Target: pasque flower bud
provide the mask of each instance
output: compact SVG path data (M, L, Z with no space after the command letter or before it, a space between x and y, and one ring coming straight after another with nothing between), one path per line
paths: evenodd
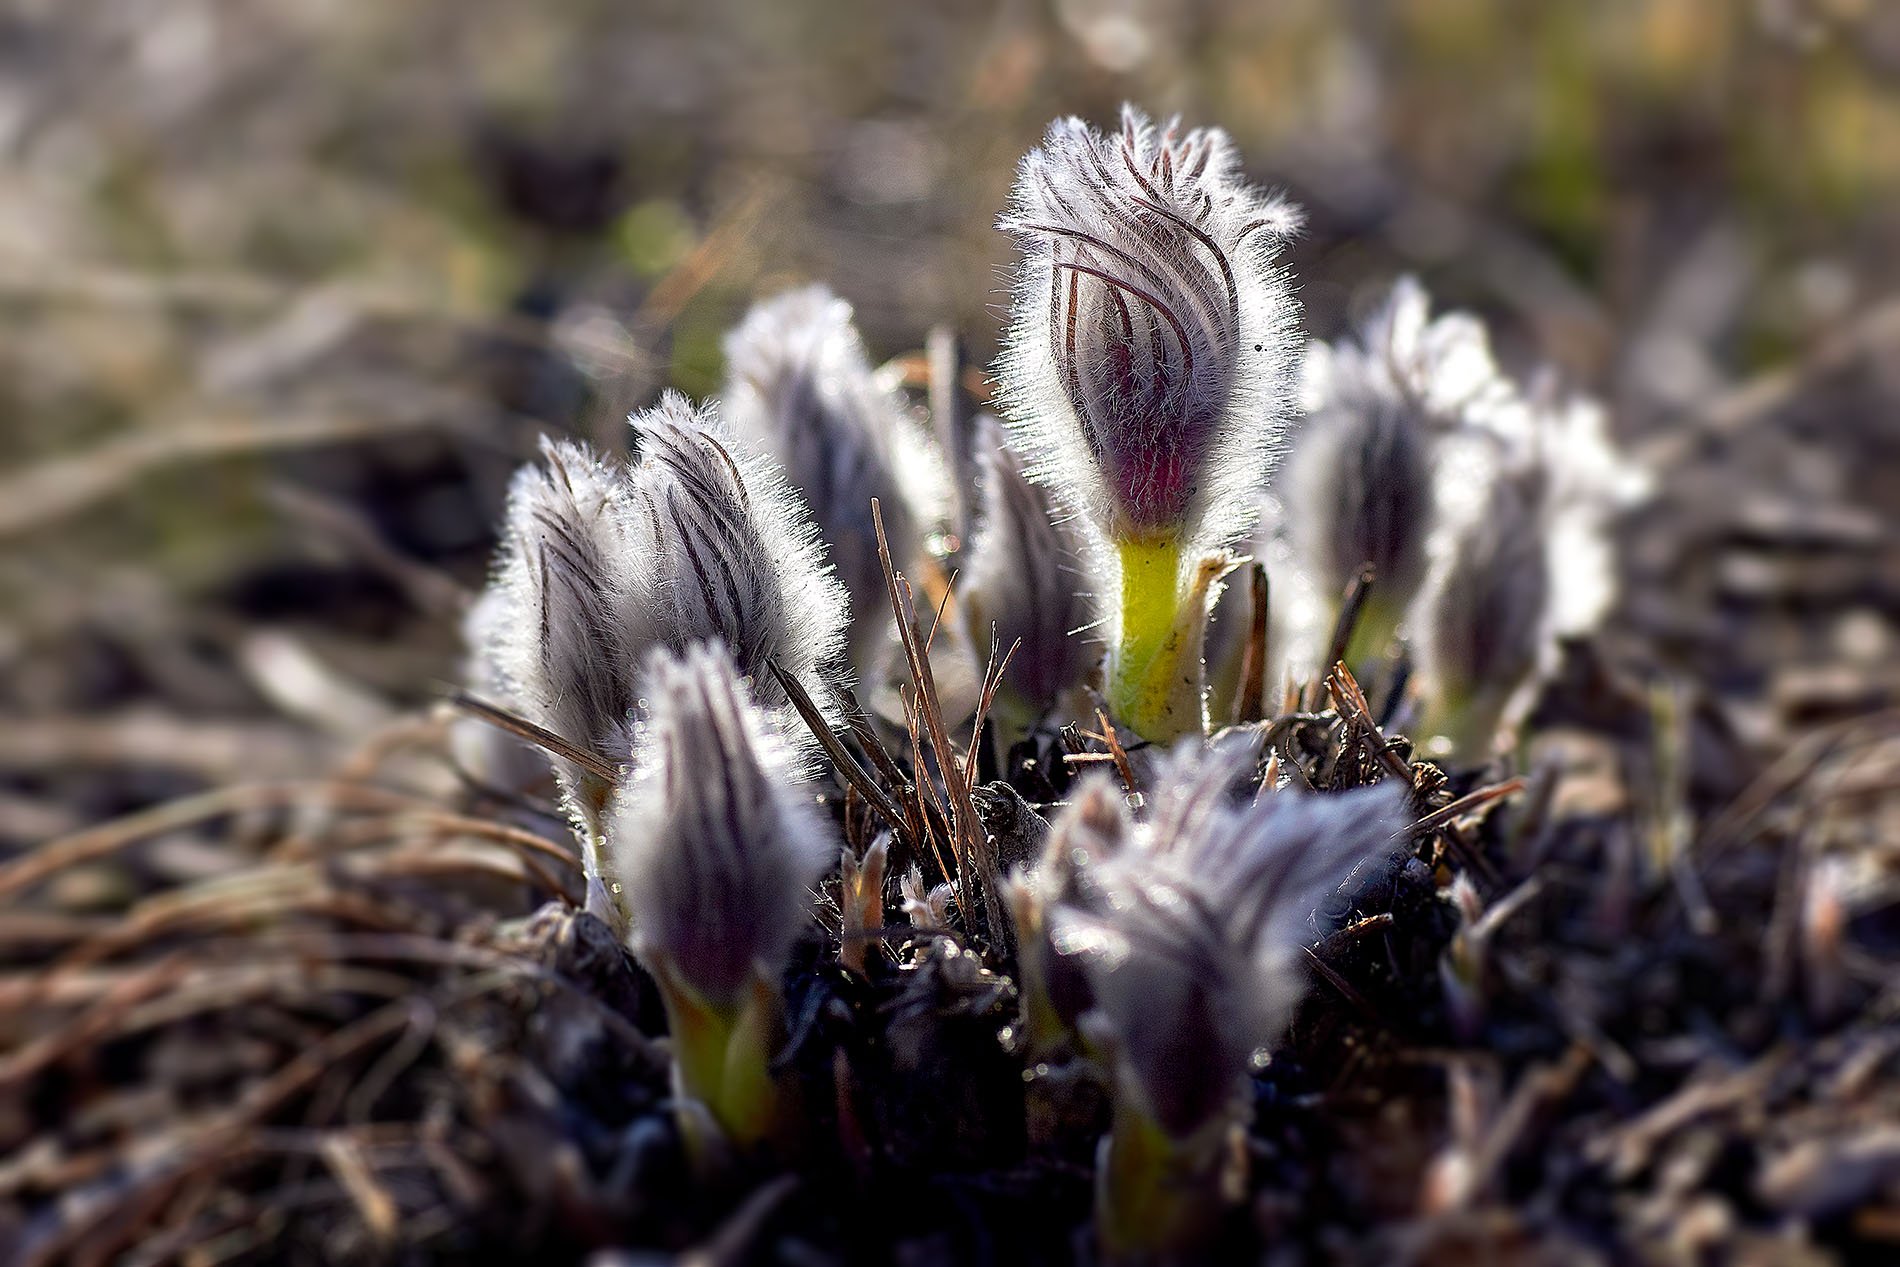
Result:
M1285 529L1305 578L1328 608L1323 625L1330 628L1339 597L1363 566L1371 563L1376 578L1346 657L1356 668L1384 652L1427 573L1434 516L1433 448L1440 434L1464 424L1469 413L1503 408L1515 399L1514 391L1495 369L1483 327L1469 315L1454 313L1429 320L1429 298L1415 279L1402 278L1352 339L1310 345L1303 366L1304 419L1287 462Z
M871 500L878 499L889 546L898 567L908 567L919 554L930 514L929 496L944 480L927 442L906 414L902 402L876 382L848 303L823 286L814 284L758 303L724 341L728 371L723 404L731 432L778 462L815 517L829 559L849 594L853 619L850 651L860 674L869 674L888 645L891 616L871 515Z
M1526 705L1536 683L1555 666L1559 639L1587 633L1601 621L1615 592L1614 557L1608 530L1613 515L1648 494L1648 473L1619 456L1603 435L1603 411L1585 398L1564 398L1546 389L1529 398L1522 409L1444 449L1438 481L1446 521L1434 543L1434 564L1414 614L1421 684L1427 707L1418 731L1440 750L1464 762L1488 757L1501 727Z
M999 225L1022 242L1024 258L1003 370L1006 408L1034 479L1047 483L1098 542L1107 584L1100 586L1109 700L1121 719L1149 738L1166 738L1202 728L1201 639L1209 597L1227 547L1247 532L1278 444L1290 399L1291 331L1296 308L1273 256L1297 222L1292 210L1241 182L1232 141L1218 129L1155 129L1141 113L1126 107L1119 134L1104 137L1077 119L1058 120L1019 167L1012 206Z
M808 509L772 464L729 439L709 407L695 410L682 395L667 392L654 409L632 417L634 456L629 475L633 515L645 525L649 546L643 562L643 587L654 644L679 652L701 639L717 639L729 649L740 672L752 679L757 698L770 710L788 703L767 665L771 662L796 679L822 704L832 697L822 676L841 662L849 613L844 592L822 560L821 546Z
M647 716L636 742L631 777L614 802L606 840L608 867L627 899L633 952L660 984L674 1044L676 1091L694 1110L683 1119L691 1144L704 1155L717 1149L720 1140L697 1137L702 1110L726 1142L747 1150L771 1140L783 1125L785 1104L770 1067L782 1030L781 979L793 944L810 919L814 886L840 855L840 841L803 789L802 763L753 701L728 649L708 642L679 655L657 652L645 677Z
M492 685L506 685L508 701L534 723L615 766L628 756L640 656L653 638L643 565L647 550L638 522L629 514L630 492L623 475L580 445L543 440L541 464L523 467L511 486L503 543L489 597L482 602L483 638L495 676ZM598 853L604 811L613 782L598 771L559 757L550 758L581 838L589 909L617 926L621 918L603 883Z
M1160 776L1154 815L1131 847L1090 868L1088 900L1052 902L1046 912L1051 948L1083 967L1092 1001L1081 1030L1112 1070L1114 1123L1098 1162L1098 1219L1107 1250L1118 1255L1182 1252L1205 1227L1226 1132L1232 1127L1252 1052L1279 1037L1306 985L1298 959L1315 907L1360 864L1396 850L1405 790L1395 782L1328 796L1269 791L1250 801L1233 799L1232 789L1248 780L1251 752L1200 752L1197 747L1177 750Z
M976 427L976 465L981 512L963 572L958 598L973 643L989 647L993 629L996 654L1000 655L1021 639L1005 671L1005 685L1027 711L1044 712L1067 690L1082 681L1099 649L1087 627L1092 619L1083 560L1090 548L1067 514L1053 507L1046 489L1029 482L1000 425L993 417L983 416Z

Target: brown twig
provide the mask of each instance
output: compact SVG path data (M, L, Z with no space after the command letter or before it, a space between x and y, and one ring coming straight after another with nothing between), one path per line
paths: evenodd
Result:
M887 590L917 694L917 708L931 743L950 803L951 846L957 860L960 904L968 915L966 883L972 860L977 866L976 882L987 926L993 936L1003 936L1000 909L994 890L988 839L974 806L967 775L949 741L929 659L923 652L914 610L890 554L879 502L874 497L871 506L879 556L885 574Z

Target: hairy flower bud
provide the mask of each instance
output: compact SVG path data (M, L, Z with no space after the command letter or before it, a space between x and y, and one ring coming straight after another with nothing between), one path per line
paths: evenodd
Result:
M830 561L850 596L853 617L852 658L862 674L869 671L887 645L891 617L871 512L871 500L878 499L890 549L898 567L906 567L920 554L928 512L913 504L927 487L942 482L924 440L905 413L902 402L877 384L847 302L816 284L758 303L726 338L727 380L723 399L731 431L777 461L813 511Z
M635 453L630 479L630 512L651 544L642 564L653 644L680 652L701 639L717 639L729 649L740 672L752 678L758 699L769 709L783 707L788 700L767 666L773 663L800 682L821 705L832 697L822 674L842 656L848 616L844 591L822 562L817 532L804 505L774 469L724 436L709 409L695 410L683 396L668 392L655 408L632 418Z
M503 543L487 605L480 607L489 662L507 700L535 724L616 766L627 758L637 691L639 658L651 636L648 621L651 612L640 564L649 552L638 523L627 514L629 495L624 479L580 445L543 440L541 464L523 467L511 485ZM596 769L553 755L549 757L581 840L588 910L618 928L623 920L602 879L599 849L602 821L613 783Z
M1094 1003L1082 1026L1114 1070L1115 1120L1100 1161L1098 1217L1112 1249L1173 1249L1207 1213L1181 1194L1209 1191L1252 1052L1280 1035L1305 987L1298 959L1315 907L1361 863L1395 851L1405 790L1395 782L1328 796L1269 792L1250 802L1235 802L1230 790L1245 779L1251 752L1176 752L1162 774L1155 819L1145 827L1138 845L1089 870L1096 901L1054 903L1048 913L1051 947L1083 966Z
M1108 696L1121 719L1150 739L1168 739L1202 727L1201 637L1220 566L1208 564L1251 527L1291 401L1289 372L1294 304L1273 256L1297 222L1291 209L1241 182L1232 141L1218 129L1155 129L1141 113L1126 107L1119 134L1103 137L1076 119L1058 120L1019 167L1012 207L999 224L1023 243L1024 259L1003 373L1007 409L1033 479L1047 483L1097 539L1110 582L1097 589L1108 654Z
M1023 241L1026 258L1004 373L1023 450L1038 455L1031 474L1049 481L1110 539L1185 538L1216 548L1239 538L1251 521L1253 497L1266 475L1289 399L1290 337L1295 307L1272 257L1298 221L1291 209L1241 182L1232 141L1219 129L1156 129L1130 106L1118 134L1104 137L1076 118L1058 120L1019 167L1013 205L999 225Z
M1446 521L1434 544L1433 572L1419 596L1415 617L1420 677L1428 708L1420 732L1461 761L1488 757L1500 728L1527 704L1535 683L1555 668L1558 639L1586 634L1600 623L1615 593L1615 563L1608 528L1614 515L1649 494L1649 474L1618 455L1604 434L1604 412L1587 398L1561 396L1546 387L1533 393L1520 408L1443 447L1437 483Z
M1082 681L1096 651L1085 628L1092 622L1082 563L1089 545L1075 530L1067 515L1052 507L1046 490L1029 482L998 421L986 415L978 422L976 457L981 514L963 574L960 599L971 639L979 646L990 645L992 625L998 655L1022 640L1007 666L1005 682L1032 710L1047 710L1065 690Z
M1447 533L1431 583L1421 595L1417 637L1420 674L1432 701L1424 732L1449 740L1451 752L1465 761L1484 757L1508 704L1538 665L1550 629L1549 486L1542 472L1532 465L1498 472L1467 523Z
M615 800L607 834L607 861L631 912L633 952L660 983L676 1048L676 1075L682 1096L699 1103L728 1139L745 1147L777 1130L779 1099L770 1065L780 1026L780 982L793 944L810 920L814 886L839 856L840 842L809 796L802 793L798 758L752 700L727 647L709 642L678 655L656 652L645 678L649 710L636 744L631 777Z
M1429 322L1429 298L1414 279L1402 278L1352 341L1313 344L1303 365L1306 418L1287 463L1285 527L1307 582L1330 610L1364 564L1374 567L1375 582L1347 658L1356 665L1383 652L1427 574L1434 518L1433 445L1438 434L1464 422L1467 410L1497 408L1515 398L1508 384L1497 375L1482 326L1469 316L1453 313Z
M1133 837L1135 826L1122 795L1109 777L1095 776L1082 780L1052 827L1035 868L1010 876L1006 889L1018 941L1018 964L1025 1030L1033 1061L1069 1042L1078 1020L1092 1003L1087 977L1078 959L1058 954L1050 940L1049 912L1058 903L1092 910L1100 899L1091 879L1093 870L1118 855Z

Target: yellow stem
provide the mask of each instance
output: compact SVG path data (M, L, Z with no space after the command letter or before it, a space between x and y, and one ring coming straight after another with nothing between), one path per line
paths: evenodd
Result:
M1163 742L1203 730L1203 640L1207 591L1198 568L1195 578L1182 576L1182 549L1178 540L1128 540L1117 544L1121 565L1120 630L1108 657L1107 690L1109 703L1117 719L1150 741Z

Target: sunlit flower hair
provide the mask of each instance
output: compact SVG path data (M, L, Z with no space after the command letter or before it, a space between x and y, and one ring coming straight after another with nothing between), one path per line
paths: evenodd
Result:
M1057 121L1019 167L1012 206L998 223L1022 242L1025 255L1003 371L1008 412L1035 479L1047 481L1103 535L1116 540L1170 537L1215 550L1239 538L1253 520L1255 496L1270 468L1291 394L1289 374L1295 305L1273 257L1298 222L1291 207L1243 183L1231 139L1219 129L1155 128L1141 112L1125 106L1119 133L1104 137L1075 117Z
M1077 957L1086 971L1094 1006L1084 1025L1115 1055L1118 1095L1132 1095L1146 1116L1177 1140L1191 1136L1225 1115L1255 1049L1279 1037L1307 983L1296 957L1310 936L1313 910L1361 864L1396 850L1405 790L1395 781L1339 794L1307 795L1269 791L1252 801L1234 801L1230 790L1245 777L1248 752L1193 752L1173 755L1163 775L1156 818L1148 825L1140 848L1124 850L1089 873L1100 900L1054 905L1049 922L1056 952Z
M768 664L796 678L821 705L832 699L825 677L842 657L848 616L844 591L822 561L817 534L806 508L773 467L726 437L710 409L695 409L684 396L669 391L652 410L632 416L634 447L628 497L631 518L644 534L641 591L648 609L649 643L682 652L695 641L712 638L725 643L762 704L772 710L788 703Z
M1051 505L1047 490L1028 482L998 420L985 414L976 425L976 464L981 513L964 568L959 597L972 640L980 647L989 646L993 625L998 656L1022 639L1009 662L1005 679L1033 708L1046 709L1062 692L1080 682L1101 650L1085 629L1092 622L1082 559L1092 546L1077 532L1068 515Z
M891 617L874 531L871 502L876 497L896 566L907 568L920 552L929 509L912 504L942 478L900 400L877 384L848 303L822 285L812 285L757 303L726 337L725 418L732 433L776 460L813 512L830 560L851 598L853 661L863 673L886 644Z
M715 1006L734 1005L754 972L775 983L812 910L812 888L839 856L839 841L802 786L799 761L755 704L726 647L708 642L679 655L657 652L644 679L649 703L629 779L614 802L608 836L608 865L628 898L634 952L652 971L669 975Z

